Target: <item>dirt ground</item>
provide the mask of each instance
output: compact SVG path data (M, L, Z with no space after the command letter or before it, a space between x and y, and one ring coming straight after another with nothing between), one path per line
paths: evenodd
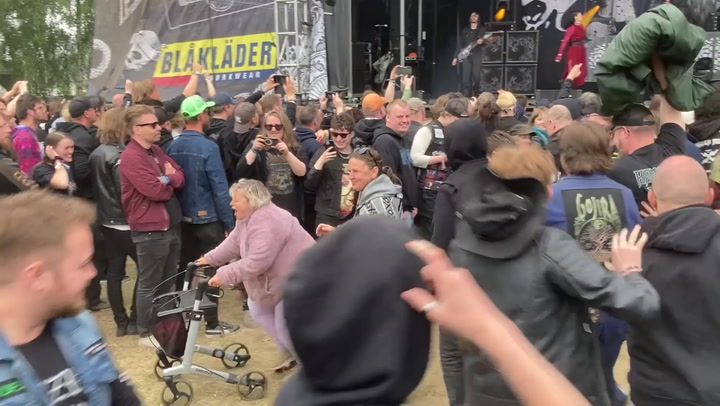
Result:
M265 374L269 381L267 397L256 401L242 401L234 386L221 381L199 376L189 376L185 378L193 385L194 397L192 405L203 406L226 405L242 403L258 406L271 406L284 377L288 374L274 374L270 368L276 357L275 346L259 327L242 327L238 333L223 338L211 339L204 337L204 323L200 335L199 344L221 348L233 343L241 343L249 349L252 358L244 368L229 371L241 375L256 370ZM136 388L137 393L142 397L145 405L161 405L161 392L165 386L153 373L157 358L153 350L139 346L137 336L115 338L115 325L112 318L112 312L108 309L94 314L107 339L109 348L114 355L119 369L129 374ZM415 406L435 406L447 404L446 395L437 350L434 344L431 359L424 379L405 404ZM220 319L235 324L242 324L242 307L233 295L229 294L221 300ZM615 369L616 379L624 390L628 389L626 376L629 369L627 353L624 348ZM204 355L196 355L195 363L204 367L222 371L227 371L220 361ZM129 307L132 286L135 282L135 265L129 261L127 271L131 279L123 283L126 307ZM438 343L435 336L434 343Z

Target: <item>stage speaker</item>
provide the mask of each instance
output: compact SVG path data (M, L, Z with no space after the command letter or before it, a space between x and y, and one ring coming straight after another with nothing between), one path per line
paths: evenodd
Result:
M503 63L505 42L505 31L493 31L494 36L497 40L488 44L484 49L483 56L483 63L498 64Z
M370 44L360 42L352 44L352 87L349 92L353 94L363 93L370 85L371 78L370 73L370 60L371 56L370 51Z
M505 76L505 85L503 89L516 94L534 95L536 91L537 75L537 64L511 64L505 65L504 78Z
M507 33L506 46L507 63L537 63L539 50L539 31L515 31Z
M503 88L504 68L504 64L484 64L481 66L480 81L479 87L481 92L495 92Z

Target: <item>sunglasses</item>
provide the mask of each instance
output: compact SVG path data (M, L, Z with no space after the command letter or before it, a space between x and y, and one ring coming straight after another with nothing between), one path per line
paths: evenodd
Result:
M269 131L274 130L279 131L283 130L284 127L283 124L266 124L265 126L264 124L264 128Z
M346 133L334 131L331 131L333 137L338 137L342 139L346 139L350 134L351 133Z
M155 122L140 124L136 124L137 127L146 127L157 128L161 126L159 122Z

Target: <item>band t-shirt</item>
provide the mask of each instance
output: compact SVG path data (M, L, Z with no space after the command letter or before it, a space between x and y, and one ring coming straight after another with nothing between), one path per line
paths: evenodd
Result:
M642 147L631 154L620 158L616 161L612 170L608 175L611 179L629 188L632 192L637 205L642 208L641 203L648 200L648 193L651 188L653 178L656 170L663 160L671 156L685 154L687 139L686 131L674 122L662 125L655 143Z
M88 400L78 378L69 366L55 340L52 335L50 325L34 340L17 348L23 355L38 377L49 399L52 406L83 406L88 405Z

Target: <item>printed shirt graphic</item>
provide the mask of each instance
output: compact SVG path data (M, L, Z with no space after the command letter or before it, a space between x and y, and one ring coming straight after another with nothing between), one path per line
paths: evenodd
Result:
M273 196L283 196L292 194L294 191L294 184L293 173L291 167L284 156L270 152L266 154L266 161L268 172L266 186Z
M621 189L595 189L593 190L567 190L561 193L565 207L566 219L570 235L577 240L586 252L597 262L603 262L611 259L611 245L613 235L622 229L625 216L625 211Z
M564 230L577 240L590 256L598 262L606 261L610 259L612 236L623 228L631 228L640 223L641 219L631 191L625 187L603 175L597 175L575 176L571 175L563 178L557 183L553 185L553 197L548 203L546 225Z
M52 406L86 406L88 401L80 382L74 371L70 369L55 340L52 336L50 328L48 326L39 337L24 345L18 346L19 350L33 369L43 385Z
M340 203L340 216L345 217L349 216L353 211L355 206L356 192L352 188L352 184L349 178L349 173L348 164L344 163L342 166L343 173L342 175L342 179Z
M720 150L720 138L714 138L694 143L700 149L701 153L702 160L701 164L708 174L710 173L712 165L715 160L719 150Z

